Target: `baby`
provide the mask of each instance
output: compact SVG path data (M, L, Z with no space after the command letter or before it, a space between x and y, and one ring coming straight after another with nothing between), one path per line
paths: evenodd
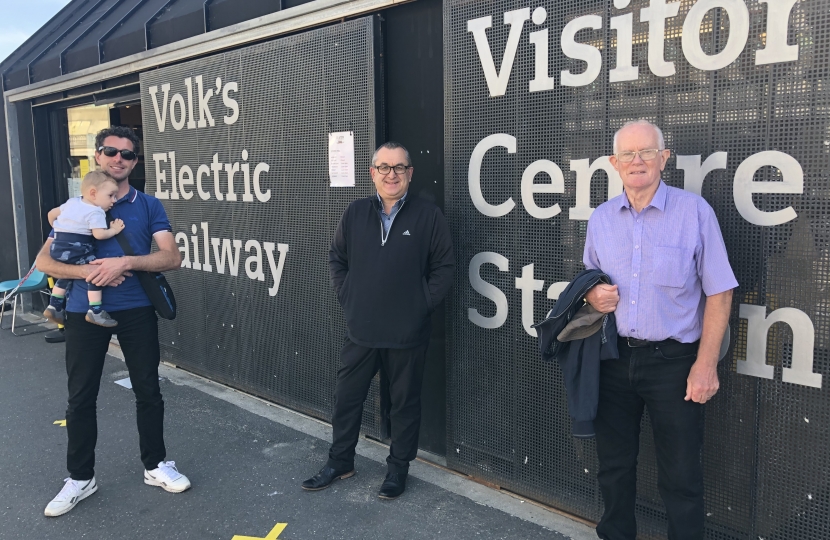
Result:
M111 238L123 230L125 226L121 219L114 220L108 228L105 214L117 200L118 185L114 179L100 171L93 171L86 174L81 185L82 196L70 199L58 208L51 210L47 216L55 232L50 249L52 259L69 264L87 264L94 259L95 239L102 240ZM72 283L72 279L58 279L53 287L50 304L42 314L52 322L63 324L65 317L66 294ZM102 288L90 282L88 286L89 309L85 318L87 322L106 327L113 327L118 324L102 307Z

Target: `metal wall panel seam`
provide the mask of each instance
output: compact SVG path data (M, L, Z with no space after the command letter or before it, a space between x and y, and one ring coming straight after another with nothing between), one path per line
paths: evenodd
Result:
M5 85L5 75L10 72L12 68L20 62L20 60L26 56L30 50L27 50L19 55L19 57L6 66L0 74L0 84ZM28 45L28 42L38 35L36 33L28 39L5 60L0 65L4 64L7 60L13 56L24 46ZM32 47L38 47L47 40L50 34L44 34L38 41L32 44ZM44 26L48 25L54 18L62 15L64 10L66 10L72 4L71 2L57 14ZM74 10L70 13L70 17L75 14Z
M108 9L83 31L68 45L59 53L59 67L61 75L65 74L64 71L64 59L66 52L92 31L100 22L119 6L118 2L114 2ZM100 5L100 2L95 6Z
M117 29L121 27L125 21L135 13L147 0L138 0L134 6L108 30L98 39L98 47L99 65L104 63L103 46L104 41Z
M205 33L209 32L209 21L208 19L209 15L208 6L211 1L212 0L204 0L203 7L204 30Z
M22 172L20 158L20 142L18 134L19 130L17 111L15 106L11 104L9 99L5 96L4 105L6 118L7 142L8 146L12 201L16 234L17 255L19 275L22 276L26 274L29 268L28 238L26 224L25 208L23 201L23 195Z
M73 30L82 22L85 21L88 15L98 8L105 0L99 0L76 21L72 24L49 45L27 64L27 77L30 83L32 82L32 66L49 51L61 40Z
M145 43L145 51L150 50L150 32L149 28L152 23L166 10L174 3L177 1L175 0L169 0L147 20L144 25Z

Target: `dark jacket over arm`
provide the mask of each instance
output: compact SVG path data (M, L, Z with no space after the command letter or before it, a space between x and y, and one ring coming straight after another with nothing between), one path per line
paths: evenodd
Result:
M572 431L574 436L580 438L591 438L595 436L593 424L598 407L599 391L600 360L618 359L616 320L614 313L605 314L596 332L584 338L561 342L557 338L583 305L584 296L592 287L601 282L610 284L610 278L598 270L585 270L576 276L562 292L553 308L549 312L545 320L533 326L538 332L541 357L546 361L557 360L562 370L564 383L567 393L569 413L572 420Z

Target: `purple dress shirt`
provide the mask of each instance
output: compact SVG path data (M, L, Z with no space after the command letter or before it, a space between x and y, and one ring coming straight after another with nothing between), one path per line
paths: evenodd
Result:
M615 313L619 335L657 342L669 338L686 343L697 341L701 337L705 297L731 290L738 285L730 265L721 232L713 209L702 197L664 184L662 179L651 203L638 214L630 204L625 193L606 202L595 209L588 223L583 262L588 269L598 269L607 274L618 287L620 299Z

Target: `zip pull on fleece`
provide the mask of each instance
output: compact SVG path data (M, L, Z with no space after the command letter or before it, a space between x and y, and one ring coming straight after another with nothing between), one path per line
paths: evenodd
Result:
M381 246L384 247L389 237L390 232L391 234L391 229L398 214L401 210L406 201L403 201L398 209L398 211L392 219L389 228L389 232L385 232L384 230L382 217L379 215L380 226L381 238ZM382 212L382 209L377 212Z

